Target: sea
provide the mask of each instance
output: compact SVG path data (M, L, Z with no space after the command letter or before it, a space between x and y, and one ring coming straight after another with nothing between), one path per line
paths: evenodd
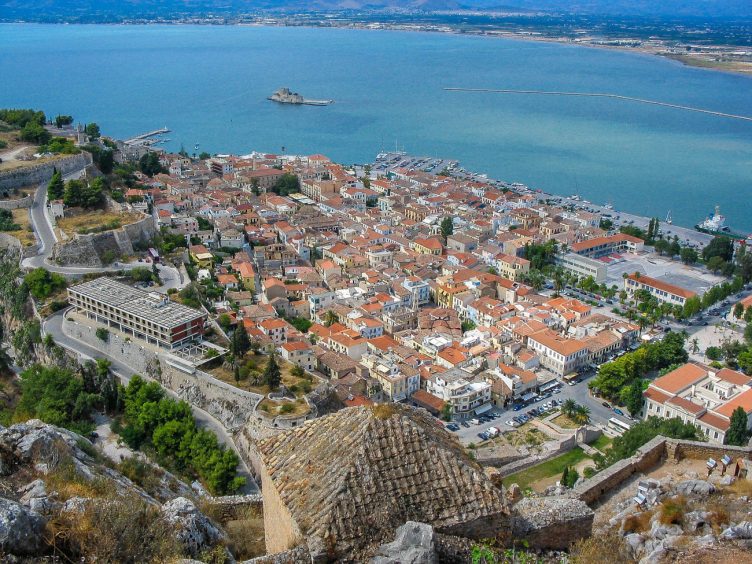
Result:
M72 114L78 122L96 121L107 135L124 138L166 126L171 130L164 146L171 150L243 154L252 151L299 154L322 153L342 163L370 163L380 151L395 150L459 160L464 168L561 195L577 194L597 204L611 203L618 210L665 218L670 213L676 224L691 226L706 217L717 204L734 230L752 232L752 122L618 99L445 91L449 87L609 93L752 117L752 77L688 67L658 56L572 45L449 34L327 28L176 25L60 25L0 24L0 107L40 107L49 115ZM310 98L336 100L327 107L278 105L265 98L283 85Z

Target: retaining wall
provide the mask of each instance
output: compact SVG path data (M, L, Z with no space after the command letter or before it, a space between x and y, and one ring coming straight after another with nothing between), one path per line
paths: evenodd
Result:
M83 150L80 154L65 156L55 160L42 163L34 164L11 170L0 172L0 190L20 188L26 186L30 186L48 182L52 176L54 169L56 169L65 175L83 168L92 164L92 155Z
M76 234L69 240L56 243L53 249L52 256L53 260L62 265L69 265L98 267L104 264L103 258L108 251L117 256L125 256L134 254L132 242L139 240L150 240L156 233L156 227L153 217L146 216L140 220L117 229L100 233L84 234Z
M212 516L217 518L221 524L244 517L244 513L249 510L258 511L263 511L263 497L260 493L250 495L241 495L203 498L204 502L212 507Z
M571 437L563 440L559 443L558 447L541 455L532 457L527 457L521 460L516 461L499 468L499 474L502 478L531 467L542 463L571 450L577 446L576 438L573 434Z
M126 337L112 328L107 329L111 332L106 343L95 335L96 327L107 327L92 320L87 320L86 324L72 321L66 313L63 323L63 330L65 334L93 347L128 366L134 373L138 373L153 379L174 392L182 399L206 411L216 419L231 433L238 431L249 419L255 406L261 399L260 395L245 391L220 381L208 374L198 370L191 374L186 373L172 367L164 361L165 353L158 353L149 347L143 346L137 338L129 342Z
M647 472L663 459L677 463L684 458L703 460L711 458L719 461L725 454L735 460L740 457L749 458L752 454L752 447L738 447L672 439L658 436L640 448L634 456L620 461L598 473L593 477L582 482L572 490L573 495L589 504L596 502L601 496L615 489L634 474Z
M22 198L6 200L0 200L0 209L11 210L23 208L30 208L33 202L33 198L30 194Z

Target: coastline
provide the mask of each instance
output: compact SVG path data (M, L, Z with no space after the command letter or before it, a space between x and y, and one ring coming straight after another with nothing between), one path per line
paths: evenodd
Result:
M0 25L59 25L136 26L167 25L184 26L188 25L203 26L274 27L296 27L312 29L338 29L368 31L385 31L415 33L459 35L492 39L501 38L528 42L547 43L610 50L628 53L659 57L692 68L752 78L752 47L747 48L750 55L749 60L710 60L712 51L721 54L746 48L739 46L723 46L714 44L702 46L707 51L691 53L685 50L672 51L668 42L661 40L644 40L636 38L622 39L594 39L573 40L567 37L537 35L533 32L525 31L492 30L484 31L465 31L447 26L434 26L419 24L394 24L383 22L367 24L352 21L328 22L324 26L311 21L293 23L271 20L258 21L194 20L151 21L143 20L112 22L88 22L84 23L72 22L0 21ZM638 46L613 44L616 40L628 43L639 42Z

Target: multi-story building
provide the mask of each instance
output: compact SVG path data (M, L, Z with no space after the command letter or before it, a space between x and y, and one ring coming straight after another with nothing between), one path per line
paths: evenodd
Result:
M725 368L717 370L696 363L687 363L652 382L644 393L645 403L643 410L644 417L656 416L664 418L679 418L686 423L691 423L698 427L712 443L723 444L730 425L731 414L740 406L747 415L747 428L752 430L752 378L741 373Z
M528 338L528 347L538 353L541 365L545 367L558 376L563 376L574 372L588 361L590 351L586 342L575 338L567 338L547 329L532 334Z
M607 278L607 265L600 261L571 252L556 257L556 263L565 270L572 273L580 278L592 277L596 282L600 284L605 282Z
M644 247L644 241L636 237L626 234L620 233L614 235L594 238L578 242L572 244L571 249L575 254L595 259L603 257L611 254L627 252L634 253L641 252Z
M695 292L649 277L634 273L625 278L625 290L631 294L639 290L646 290L659 301L674 305L683 306L687 300L697 295Z
M102 277L68 288L68 302L81 314L155 345L170 349L178 348L186 343L202 339L207 316L202 312L171 301L166 295L139 290L106 277Z
M518 256L501 253L495 257L494 263L500 275L503 277L513 281L517 281L530 270L530 261L527 260Z
M399 365L396 359L378 354L369 353L362 356L361 364L369 369L369 375L378 382L381 388L382 396L390 401L404 401L420 388L420 376L417 370L409 370L410 367Z
M470 381L471 376L463 370L454 368L444 372L431 375L426 383L426 391L442 400L450 406L452 418L459 420L464 420L489 410L493 407L491 401L491 384L484 381Z
M309 372L314 370L316 366L316 358L311 345L302 341L283 343L280 348L280 354L283 359L292 364L299 366Z

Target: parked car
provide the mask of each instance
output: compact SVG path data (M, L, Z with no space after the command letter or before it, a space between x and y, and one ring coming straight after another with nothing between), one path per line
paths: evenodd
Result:
M624 412L620 409L619 408L615 408L614 411L614 413L620 416L624 416Z
M462 421L461 424L463 427L468 428L470 427L470 424L466 421Z
M612 407L608 402L605 401L601 403L603 406L609 409Z

